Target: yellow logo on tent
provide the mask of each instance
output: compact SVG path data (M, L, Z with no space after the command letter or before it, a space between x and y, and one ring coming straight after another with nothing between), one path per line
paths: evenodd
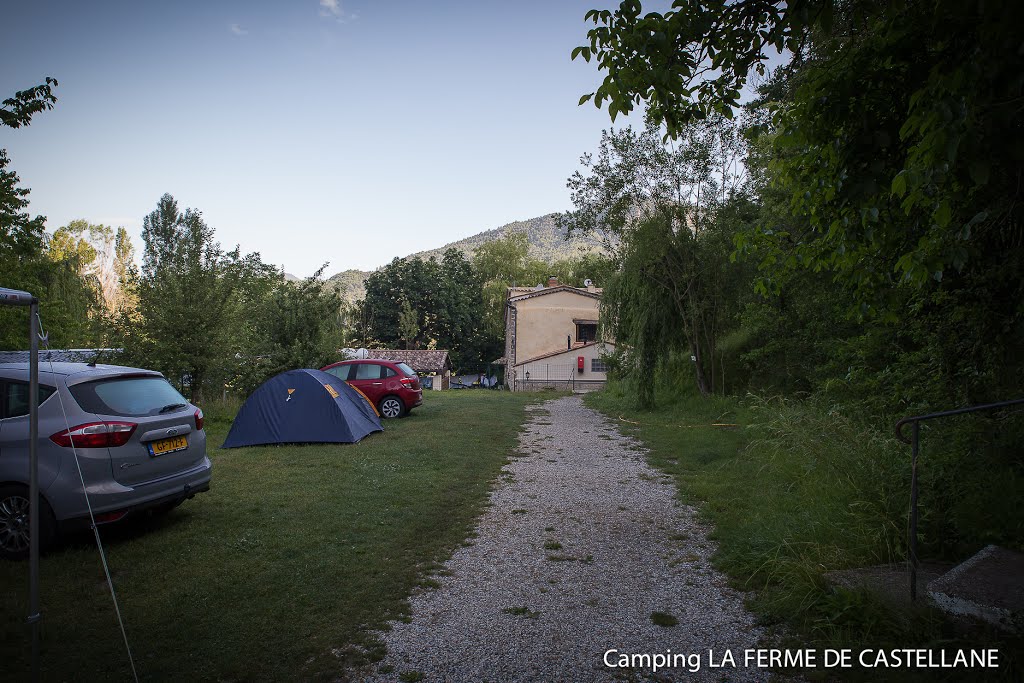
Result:
M292 397L292 395L295 391L295 389L291 388L293 389L288 389L288 397L286 398L286 402L290 401Z
M328 392L333 398L337 399L340 395L334 387L328 384L323 385Z

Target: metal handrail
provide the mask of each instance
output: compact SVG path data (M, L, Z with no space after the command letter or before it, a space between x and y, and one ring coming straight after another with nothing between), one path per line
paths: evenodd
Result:
M937 418L995 409L1024 404L1024 398L1012 400L903 418L896 423L895 429L896 437L901 441L912 446L911 517L908 543L911 566L910 587L910 596L912 601L916 601L917 591L917 578L918 560L917 551L918 491L918 481L917 470L919 451L920 429L920 422ZM908 423L912 425L912 434L910 440L903 435L903 427Z

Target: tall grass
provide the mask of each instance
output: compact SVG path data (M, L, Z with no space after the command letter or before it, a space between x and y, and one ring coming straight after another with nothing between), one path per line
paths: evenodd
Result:
M702 504L702 513L714 523L714 537L720 541L717 561L745 589L756 589L766 615L782 615L806 609L823 587L822 572L854 566L889 562L904 558L905 518L909 487L909 466L894 439L862 426L825 406L773 398L700 397L684 391L659 402L660 409L644 413L630 406L627 392L621 386L589 399L594 406L620 418L651 447L651 462L677 478L684 500Z
M657 395L657 410L638 410L628 386L612 384L604 393L588 396L588 403L616 419L648 446L650 463L675 477L683 501L698 504L702 515L712 526L712 537L719 544L714 560L738 588L753 591L749 604L765 624L781 623L804 644L817 643L824 647L925 647L960 637L933 610L897 607L869 592L834 589L825 576L828 571L905 561L910 485L909 447L898 442L890 430L867 424L819 398L803 400L756 397L699 397L683 380L673 387L667 381ZM985 632L981 643L991 646L997 636ZM1020 653L1020 647L1011 643L1006 653ZM939 478L941 467L933 463L933 476ZM944 493L931 501L947 500Z
M824 571L891 562L905 558L905 522L909 491L909 465L896 440L848 419L840 411L814 401L802 402L749 396L745 402L749 421L745 427L749 440L735 458L697 480L693 489L698 497L718 500L722 510L714 521L731 540L721 552L723 565L731 572L745 576L744 586L759 589L759 598L770 613L782 614L809 607L824 587L822 576Z

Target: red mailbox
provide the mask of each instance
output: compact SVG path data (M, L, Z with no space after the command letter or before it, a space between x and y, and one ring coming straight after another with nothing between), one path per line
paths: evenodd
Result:
M585 358L582 356L577 356L577 365L578 373L582 374L585 369Z

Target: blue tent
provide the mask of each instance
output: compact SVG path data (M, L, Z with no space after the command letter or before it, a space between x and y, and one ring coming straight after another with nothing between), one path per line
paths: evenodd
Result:
M282 443L321 443L325 442L354 443L373 432L383 431L380 420L374 408L362 394L334 375L313 369L298 369L284 372L268 380L252 393L238 412L222 448Z

